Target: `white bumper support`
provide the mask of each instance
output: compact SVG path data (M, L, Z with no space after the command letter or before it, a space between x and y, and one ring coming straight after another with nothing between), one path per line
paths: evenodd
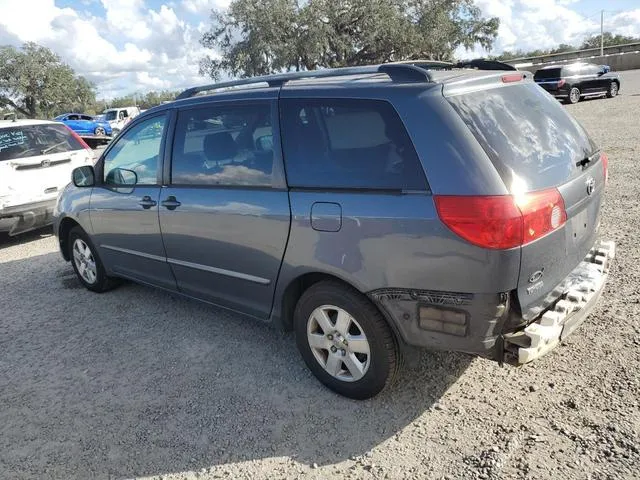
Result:
M524 329L524 336L528 338L530 345L518 347L518 363L522 364L530 362L546 354L554 348L580 325L593 308L604 288L607 279L611 261L615 256L615 245L613 241L597 243L585 258L569 276L568 288L565 295L553 307Z

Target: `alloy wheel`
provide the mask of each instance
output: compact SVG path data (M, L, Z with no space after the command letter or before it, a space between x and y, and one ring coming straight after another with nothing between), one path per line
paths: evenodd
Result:
M79 274L84 281L91 285L95 284L97 280L97 269L95 260L90 248L82 239L78 238L74 240L73 249L73 260Z
M324 305L315 309L310 316L307 323L307 340L315 358L325 371L335 378L347 382L359 381L366 373L370 365L371 354L369 342L360 324L345 310L333 305Z

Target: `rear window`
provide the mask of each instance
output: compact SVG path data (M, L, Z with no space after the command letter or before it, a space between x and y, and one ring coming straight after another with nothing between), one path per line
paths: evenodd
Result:
M283 144L288 184L292 187L410 190L427 190L426 179L416 152L408 134L396 111L388 102L376 100L350 99L286 99L281 101Z
M550 69L542 69L535 72L534 77L535 80L557 79L561 78L561 68L554 68Z
M63 125L51 124L42 124L40 125L29 125L5 128L0 129L0 161L3 161L41 155L59 153L76 150L81 150L83 147L72 135L70 131Z
M534 83L503 87L453 96L448 99L482 146L505 182L510 191L533 191L563 184L578 174L582 170L575 163L594 154L597 148L584 129L555 99Z

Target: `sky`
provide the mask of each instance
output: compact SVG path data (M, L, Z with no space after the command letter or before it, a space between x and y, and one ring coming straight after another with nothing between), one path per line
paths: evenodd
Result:
M19 45L26 41L33 41L52 49L77 72L96 84L99 98L111 98L121 95L166 89L176 90L207 82L198 73L198 60L208 52L198 43L202 33L209 28L209 16L212 8L226 8L231 0L0 0L0 44ZM605 30L620 34L640 36L640 0L499 0L475 0L485 16L498 16L501 21L498 37L490 53L479 49L466 52L462 49L457 52L459 58L468 58L515 49L529 50L554 47L560 43L579 44L586 36L600 33L600 9L605 8Z

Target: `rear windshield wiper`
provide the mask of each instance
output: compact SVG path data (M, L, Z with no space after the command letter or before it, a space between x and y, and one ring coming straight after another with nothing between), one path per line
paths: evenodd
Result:
M41 154L44 155L45 155L51 151L67 143L67 141L66 140L53 145L52 145L45 149L41 150Z

